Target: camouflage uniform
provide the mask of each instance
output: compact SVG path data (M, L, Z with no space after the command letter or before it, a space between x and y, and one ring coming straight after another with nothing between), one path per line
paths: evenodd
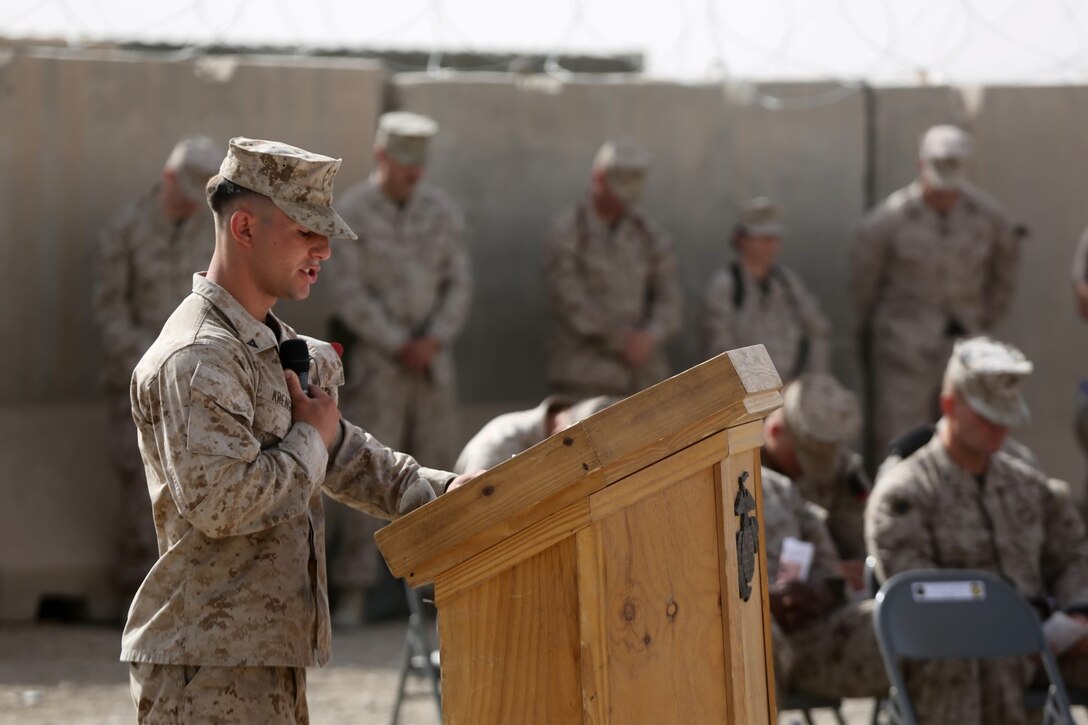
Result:
M791 480L802 496L827 512L827 526L842 560L860 561L865 558L863 527L865 502L872 486L860 456L849 447L861 426L860 406L855 396L830 375L819 373L807 373L790 383L783 392L783 407L767 417L763 453L764 465L788 476L794 474ZM775 425L784 425L785 433L775 433Z
M790 380L805 372L827 372L829 368L830 346L830 323L821 311L815 298L792 270L776 265L764 281L756 281L739 262L733 264L717 272L710 282L703 300L704 318L705 356L710 357L724 351L756 344L763 344L783 379Z
M242 667L176 666L132 662L130 666L131 694L137 709L138 722L148 724L162 723L172 725L179 723L213 722L217 725L249 725L256 722L265 725L290 725L308 722L308 708L305 696L306 669L298 667ZM206 721L208 713L216 713L214 721Z
M546 439L549 435L548 422L549 413L559 407L569 407L573 400L564 396L550 396L531 409L506 413L491 420L466 444L452 469L457 473L489 469Z
M885 695L888 688L872 623L872 600L844 604L831 611L823 619L786 635L775 623L771 626L777 679L788 688L830 697L868 697ZM808 581L816 583L826 583L841 590L842 584L839 578L839 560L819 508L803 499L787 478L765 467L762 471L763 518L768 581L773 584L777 578L783 542L788 536L814 545L814 554Z
M572 399L558 395L548 397L535 408L503 414L491 420L465 445L453 469L457 474L489 469L541 442L552 434L549 417L556 416L560 425L564 427L572 425L616 402L615 397L601 396L576 402Z
M1002 576L1037 605L1051 595L1060 609L1088 605L1088 542L1080 517L1064 498L1055 494L1039 471L1003 452L993 455L982 481L957 467L936 435L929 443L882 475L866 510L866 537L870 553L877 558L877 572L883 579L905 570L932 568L982 569ZM1022 693L1035 667L1021 660L915 662L907 671L911 696L922 722L988 723L1025 723Z
M551 331L549 343L548 381L553 390L576 397L632 394L665 378L670 370L663 345L681 328L681 300L672 243L637 210L629 210L611 230L598 216L587 198L557 217L545 246L544 271L551 304ZM637 369L630 368L622 357L625 331L639 327L652 335L657 344L648 360Z
M360 241L339 243L329 266L338 317L357 339L348 352L349 379L343 391L344 414L388 446L408 452L428 465L449 466L455 458L456 416L456 379L452 344L466 322L471 294L470 264L462 238L464 226L460 212L444 192L424 184L417 187L403 210L386 197L374 177L347 190L337 205L348 224L358 231ZM364 587L372 582L377 564L372 536L379 523L352 518L337 528L339 539L329 571L335 587ZM442 341L427 376L412 375L397 362L396 353L412 336L430 335Z
M329 452L312 425L292 423L291 405L278 354L278 343L296 334L270 314L267 325L256 320L223 289L198 274L193 280L193 292L177 309L135 371L130 392L147 471L160 554L134 600L123 637L121 660L178 665L306 667L326 664L330 655L330 630L324 559L324 516L320 492L374 516L393 517L432 499L452 478L452 474L420 467L410 456L392 451L346 420L341 421L340 442ZM308 340L314 361L310 380L334 396L344 377L338 358L327 344Z
M795 486L805 500L813 502L827 512L826 524L840 558L850 560L860 560L865 558L864 527L864 513L868 496L872 486L861 455L843 445L838 451L833 476L826 478L819 478L802 476L794 481Z
M873 441L880 452L897 435L934 420L942 372L956 338L988 330L1007 312L1012 298L1020 251L1020 236L996 202L977 188L964 183L959 200L947 215L940 214L923 201L921 184L916 182L892 195L867 216L860 226L852 257L852 285L858 316L869 331L873 395Z
M433 187L421 184L403 210L386 197L374 178L348 189L337 206L346 221L359 233L360 241L340 244L330 265L339 316L358 339L347 363L351 377L344 390L345 412L383 442L434 465L449 465L454 456L452 439L455 432L455 376L452 345L467 320L471 291L469 260L462 239L464 226L461 214L447 196ZM400 366L394 356L404 343L423 334L437 338L443 343L426 377L411 375Z
M155 339L169 315L190 292L192 273L206 269L214 248L213 220L206 206L179 223L168 219L160 202L161 189L157 184L151 191L123 208L101 233L94 264L93 310L103 346L103 381L108 395L110 457L120 478L120 552L117 582L123 594L132 595L156 558L155 534L128 393L130 379L137 362Z

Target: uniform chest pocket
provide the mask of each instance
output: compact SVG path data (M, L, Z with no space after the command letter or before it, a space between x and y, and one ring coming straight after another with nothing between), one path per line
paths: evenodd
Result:
M894 239L892 245L894 258L893 265L898 268L900 273L909 270L916 273L920 273L934 264L937 249L934 240L934 232L929 229L912 227L901 231Z
M254 430L263 447L276 444L286 435L290 428L292 422L290 400L286 393L270 386L261 386L257 393L253 424Z
M257 456L258 451L251 435L249 422L253 412L253 405L249 394L239 380L217 366L211 364L199 363L190 382L190 403L186 425L186 447L190 452L205 455L224 456L240 460L251 460Z

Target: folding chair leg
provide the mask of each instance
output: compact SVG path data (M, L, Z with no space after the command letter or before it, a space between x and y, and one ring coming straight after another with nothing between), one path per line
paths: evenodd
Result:
M404 645L399 672L394 706L393 707L391 725L397 725L399 718L400 709L404 698L407 676L411 665L412 649L410 639L406 638Z

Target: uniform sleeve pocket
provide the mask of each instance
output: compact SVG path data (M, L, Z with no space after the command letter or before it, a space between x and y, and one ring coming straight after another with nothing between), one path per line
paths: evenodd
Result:
M192 453L227 457L247 461L252 460L259 454L260 445L252 433L251 423L254 412L253 402L239 381L214 365L199 363L190 384L192 397L187 428L187 449Z

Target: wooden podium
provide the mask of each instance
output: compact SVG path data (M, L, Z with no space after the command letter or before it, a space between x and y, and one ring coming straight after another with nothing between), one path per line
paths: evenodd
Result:
M462 487L378 531L377 541L393 573L416 587L433 580L439 617L444 719L448 725L497 725L771 723L776 722L765 560L762 527L759 451L764 416L781 404L779 377L762 345L727 352L612 406L494 468Z

